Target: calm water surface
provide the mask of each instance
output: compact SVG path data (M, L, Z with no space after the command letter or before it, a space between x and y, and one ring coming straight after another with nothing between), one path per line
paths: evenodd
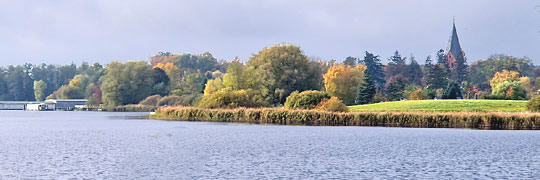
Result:
M74 112L40 112L0 111L0 179L65 179L70 178L87 179L199 179L220 178L243 179L265 178L336 179L381 178L442 178L446 179L465 178L527 178L540 179L540 131L497 131L450 129L385 128L373 127L319 127L254 125L200 122L179 122L141 119L146 113Z

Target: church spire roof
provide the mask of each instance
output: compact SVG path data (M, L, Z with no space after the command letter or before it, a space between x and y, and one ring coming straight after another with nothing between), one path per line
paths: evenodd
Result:
M455 57L458 57L462 51L459 41L455 24L455 19L453 23L453 28L451 38L449 42L449 46L447 47L449 48L448 53L453 53L451 54Z

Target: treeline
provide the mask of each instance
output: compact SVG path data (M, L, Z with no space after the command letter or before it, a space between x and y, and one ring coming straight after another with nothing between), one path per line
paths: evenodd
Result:
M468 64L463 52L459 62L449 62L444 51L440 50L434 58L428 56L422 66L414 56L402 57L397 51L388 58L388 63L384 64L380 56L366 51L357 57L350 56L340 63L335 60L325 61L308 58L299 47L288 44L279 44L265 48L253 56L245 63L236 58L230 61L219 61L208 52L200 54L187 54L159 53L151 57L149 61L112 62L104 66L97 63L90 65L86 62L77 67L74 63L66 66L25 64L0 69L0 100L11 100L26 101L50 99L89 99L89 104L111 106L117 106L129 104L143 104L149 106L197 106L207 108L264 107L285 106L288 96L295 93L294 99L315 103L327 103L309 105L310 108L331 106L335 109L341 109L340 101L347 105L362 104L403 99L464 98L509 99L526 99L534 96L540 85L539 77L540 71L530 59L501 55L497 55ZM303 91L313 91L302 98ZM317 91L328 95L318 95ZM319 98L314 100L309 97Z

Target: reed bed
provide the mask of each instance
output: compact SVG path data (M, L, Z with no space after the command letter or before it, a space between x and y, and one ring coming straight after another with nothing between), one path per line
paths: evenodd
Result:
M130 105L119 106L113 107L105 107L102 109L103 111L118 112L152 112L157 110L158 109L157 106L143 105L134 104L130 104Z
M514 113L492 112L383 112L332 112L312 110L292 110L281 108L256 108L252 109L248 108L226 109L210 109L191 107L161 107L150 117L156 119L194 121L233 122L263 124L296 125L323 126L368 126L401 127L436 128L466 128L489 129L540 129L540 113Z

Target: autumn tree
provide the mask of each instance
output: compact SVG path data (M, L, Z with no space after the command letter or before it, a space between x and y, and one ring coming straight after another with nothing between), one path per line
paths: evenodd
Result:
M502 72L497 72L490 81L490 84L492 88L492 92L493 98L500 99L525 99L527 95L527 90L522 86L522 82L518 72L514 71L503 70Z
M492 88L497 86L500 83L507 81L520 81L520 75L518 72L514 71L513 71L504 70L500 72L496 72L491 80L489 81Z
M347 65L341 64L336 66L330 67L327 73L323 76L324 78L326 91L332 96L338 97L341 100L348 105L354 104L357 94L357 90L360 82L362 81L363 73L366 69L366 66L360 64L354 67L349 66Z

